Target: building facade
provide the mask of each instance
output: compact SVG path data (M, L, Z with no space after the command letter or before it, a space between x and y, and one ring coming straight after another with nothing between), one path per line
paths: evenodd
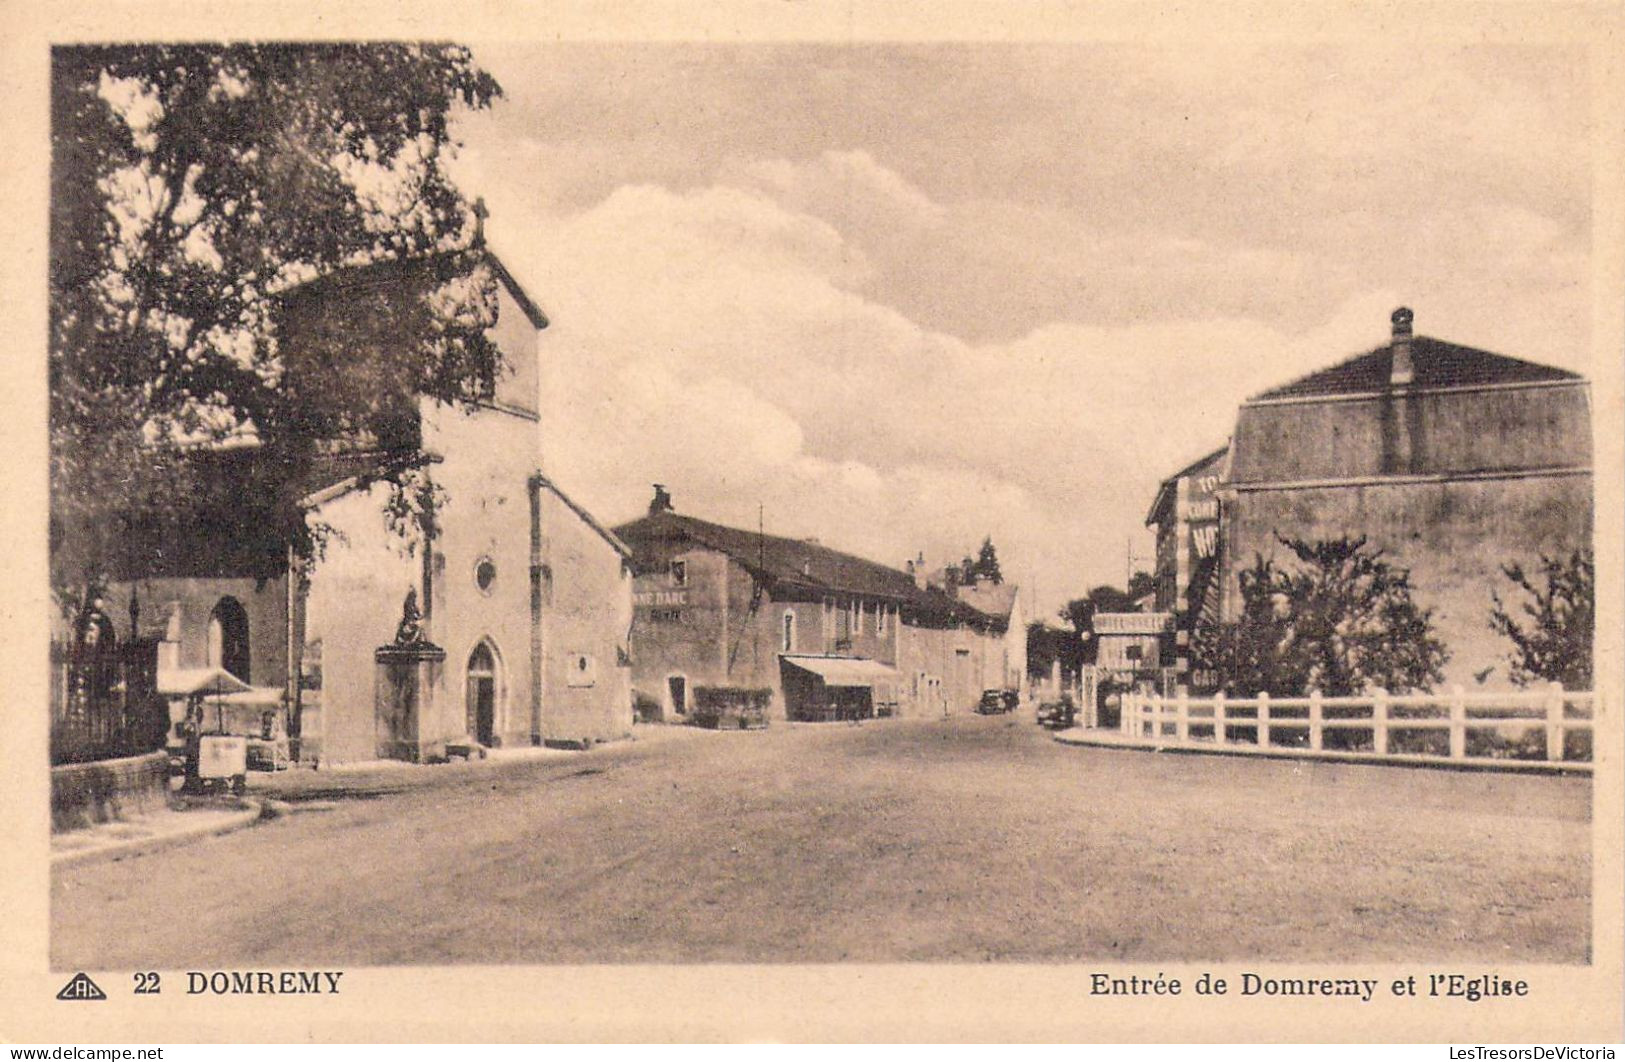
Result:
M1196 673L1191 667L1190 648L1198 625L1218 622L1220 613L1220 581L1221 503L1219 491L1229 453L1228 444L1209 453L1162 481L1145 521L1156 533L1153 611L1168 616L1165 643L1157 653L1159 663L1174 670L1174 683L1204 692L1216 688L1216 676Z
M1229 620L1240 610L1237 574L1258 556L1281 556L1277 536L1308 540L1363 536L1392 563L1409 570L1415 600L1433 610L1434 626L1450 652L1445 681L1465 685L1506 683L1507 644L1490 629L1491 591L1509 588L1501 567L1590 548L1592 540L1591 416L1587 381L1568 371L1413 334L1410 310L1393 313L1391 340L1383 346L1254 397L1240 407L1220 493L1221 612Z
M376 649L393 641L410 591L421 614L421 635L446 653L436 697L451 741L488 746L591 742L623 737L631 731L631 690L627 643L631 622L631 551L540 471L538 339L548 320L496 256L481 246L479 265L496 280L496 318L488 333L507 365L478 401L450 404L419 398L413 428L425 481L437 490L432 536L415 527L391 529L384 515L391 489L382 480L400 456L379 450L338 452L321 481L298 487L310 522L325 528L325 546L308 565L250 572L217 548L188 548L116 584L116 600L135 599L145 625L161 638L160 668L222 667L255 686L279 688L300 757L338 763L382 756L375 709ZM381 282L365 272L313 289L311 314L319 315L321 299L350 297L353 286ZM230 542L229 523L212 540Z
M614 528L635 555L632 687L646 711L673 722L689 715L700 687L770 689L772 718L808 720L885 715L934 717L973 709L985 688L1018 688L1025 671L1024 641L1009 638L1017 596L1012 589L1002 615L983 611L901 571L811 542L727 527L675 513L661 488L646 517Z

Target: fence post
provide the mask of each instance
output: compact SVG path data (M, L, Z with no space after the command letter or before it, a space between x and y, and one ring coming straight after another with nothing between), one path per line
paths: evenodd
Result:
M1388 755L1388 727L1389 695L1387 690L1379 687L1375 690L1372 707L1373 733L1373 752L1377 755Z
M1450 744L1450 758L1455 759L1463 759L1466 755L1466 711L1465 692L1462 686L1456 684L1451 687L1449 740Z
M1257 715L1258 722L1257 731L1257 740L1259 748L1268 748L1270 744L1270 724L1269 693L1260 691L1257 698L1258 702Z
M1176 738L1181 744L1189 740L1189 704L1188 693L1182 685L1177 693L1176 730Z
M1309 699L1309 739L1310 749L1317 752L1323 749L1322 706L1322 695L1318 689L1310 690Z
M1213 699L1214 705L1214 723L1215 741L1219 744L1224 744L1226 740L1226 717L1225 696L1224 691L1220 690L1215 692Z
M1546 755L1548 761L1560 761L1564 758L1563 739L1563 724L1565 703L1564 688L1560 682L1552 682L1548 688L1545 706Z

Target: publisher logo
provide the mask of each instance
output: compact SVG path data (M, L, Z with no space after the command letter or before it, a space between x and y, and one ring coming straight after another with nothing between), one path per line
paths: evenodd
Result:
M99 986L85 973L79 971L70 980L57 994L56 999L69 1001L82 1000L106 1000L107 996Z

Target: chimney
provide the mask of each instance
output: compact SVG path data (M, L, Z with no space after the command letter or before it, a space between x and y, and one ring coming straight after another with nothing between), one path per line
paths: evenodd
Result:
M662 484L655 483L653 487L655 492L648 509L649 515L655 515L662 512L674 512L674 508L671 495Z
M483 196L477 197L472 207L472 213L475 220L475 227L472 244L476 248L483 248L485 244L485 232L484 225L486 218L490 215Z
M1412 348L1412 323L1415 315L1408 307L1399 307L1391 314L1392 332L1391 348L1392 357L1390 381L1390 387L1406 387L1412 384L1414 377L1414 366Z

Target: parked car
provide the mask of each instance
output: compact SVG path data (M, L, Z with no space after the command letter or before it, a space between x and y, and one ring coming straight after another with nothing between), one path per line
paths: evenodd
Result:
M1037 712L1037 720L1040 726L1050 729L1064 729L1075 725L1076 707L1068 696L1057 702L1047 702L1040 705Z
M1015 691L996 689L987 689L983 693L975 710L980 714L1001 714L1014 710L1019 703L1019 694Z

